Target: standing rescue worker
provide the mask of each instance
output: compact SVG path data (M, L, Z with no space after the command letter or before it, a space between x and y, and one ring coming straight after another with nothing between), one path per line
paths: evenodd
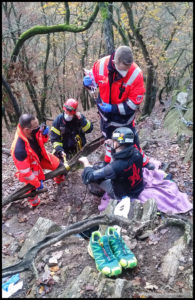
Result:
M137 198L139 194L143 191L144 187L143 180L143 175L142 170L143 158L141 154L134 146L134 136L133 132L130 128L124 127L119 128L115 129L112 135L112 140L110 139L106 140L106 143L109 143L112 151L112 158L110 163L105 166L99 163L100 168L97 168L97 165L91 166L88 161L87 157L82 157L78 160L83 163L85 168L82 174L82 179L84 184L97 183L101 189L108 193L111 198L120 201L123 197L127 196L131 198Z
M147 167L149 169L154 169L154 165L150 163L148 158L140 147L138 135L135 129L135 124L134 120L136 111L142 102L145 91L144 85L143 74L140 68L133 60L133 56L130 47L126 46L120 46L113 54L102 58L95 62L92 70L85 70L85 76L83 80L84 86L92 90L98 86L99 88L99 94L96 101L101 121L100 125L102 132L106 139L110 139L114 130L119 127L124 126L130 128L134 134L134 141L135 147L139 150L143 157L143 167ZM111 154L109 144L106 149L105 163L109 163L111 159Z
M30 114L24 114L20 116L14 140L11 147L11 154L16 167L18 171L16 172L15 176L22 182L33 185L37 189L43 189L43 180L45 180L45 176L42 169L48 169L53 171L62 165L59 159L55 156L47 152L44 146L44 144L48 141L49 127L45 126L40 128L39 124L38 119ZM40 199L37 195L33 198L28 198L29 204L32 206L36 206L40 204ZM53 179L57 182L62 175L59 175Z
M53 146L55 155L62 160L66 161L66 159L70 159L72 155L73 155L82 149L82 148L86 143L85 133L90 133L93 129L93 124L85 118L86 117L77 110L78 106L78 101L74 99L70 98L64 103L63 108L64 112L63 112L57 116L52 125L50 135L51 142Z

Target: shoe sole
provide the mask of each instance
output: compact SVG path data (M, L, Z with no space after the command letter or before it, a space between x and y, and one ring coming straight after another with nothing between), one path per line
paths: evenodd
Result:
M99 268L96 262L97 261L95 261L96 267L98 271L105 275L109 277L115 276L119 276L117 275L121 274L122 270L121 266L120 268L118 268L116 266L115 270L112 270L108 267L104 267L101 271ZM94 259L93 253L89 242L88 247L88 252L91 257L95 260L95 257Z

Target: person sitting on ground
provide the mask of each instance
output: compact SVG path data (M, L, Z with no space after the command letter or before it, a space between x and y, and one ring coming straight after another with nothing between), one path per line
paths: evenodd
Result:
M85 133L90 133L93 129L93 124L85 118L86 117L77 110L78 106L78 101L74 99L69 99L64 103L63 108L64 112L63 112L57 116L52 125L50 135L50 139L54 149L54 153L59 159L63 160L69 159L75 154L82 149L82 148L86 143Z
M106 144L108 142L111 148L112 156L111 162L104 167L103 161L99 166L101 168L97 169L97 165L91 166L86 157L82 157L78 160L83 164L85 169L82 174L82 179L84 184L88 185L91 183L97 183L102 190L108 193L111 198L120 201L123 197L127 196L131 198L137 198L139 194L143 191L144 187L143 180L143 174L142 169L143 157L139 151L139 150L134 147L134 136L133 132L130 128L124 127L119 128L115 129L112 135L112 139L106 140Z
M47 152L44 145L48 140L49 136L49 127L45 125L40 128L39 123L37 118L30 114L22 114L19 119L19 122L11 148L11 154L15 165L18 170L15 175L19 180L19 181L24 183L33 185L37 189L43 189L43 180L45 180L45 176L42 169L48 169L53 171L62 165L62 164L58 158L52 154ZM37 195L34 197L29 197L28 199L30 206L36 206L40 204L40 199ZM59 175L53 179L57 182L62 175Z

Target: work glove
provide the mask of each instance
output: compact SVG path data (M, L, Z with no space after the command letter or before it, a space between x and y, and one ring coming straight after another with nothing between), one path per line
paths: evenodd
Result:
M107 113L112 111L112 106L113 105L109 104L102 102L103 103L99 104L98 105L100 109L101 111L102 109L102 111Z
M36 189L39 190L43 189L44 185L43 187L43 180L39 181L41 182L41 185Z
M92 80L90 76L89 75L85 75L87 76L84 76L83 81L84 86L88 86L92 85Z
M49 126L47 126L47 125L43 123L42 125L41 123L40 130L42 133L42 135L48 135L49 131Z

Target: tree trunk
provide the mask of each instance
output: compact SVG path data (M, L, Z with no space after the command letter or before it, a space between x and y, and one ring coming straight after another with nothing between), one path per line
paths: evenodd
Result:
M150 115L154 107L156 99L156 97L158 89L156 85L156 77L155 73L156 73L153 67L151 66L149 69L148 67L147 76L146 90L144 106L143 108L142 115L146 115L146 114Z
M128 2L123 2L123 5L127 12L130 27L133 33L141 48L148 69L147 74L146 93L144 107L142 113L142 115L148 114L150 115L155 104L157 92L158 91L157 82L157 77L156 73L155 68L149 54L146 44L143 39L143 37L140 32L140 26L136 27L135 23L134 22L134 17L132 7L133 3L129 4Z
M13 105L16 116L15 120L16 120L17 123L18 121L21 113L19 107L19 106L16 99L13 94L9 85L6 81L2 75L2 83L5 89L6 90L9 97Z
M104 3L104 7L107 11L105 21L104 19L103 27L105 43L107 51L107 55L111 55L114 51L115 47L114 46L114 37L112 23L113 9L112 2L111 2L107 4Z

